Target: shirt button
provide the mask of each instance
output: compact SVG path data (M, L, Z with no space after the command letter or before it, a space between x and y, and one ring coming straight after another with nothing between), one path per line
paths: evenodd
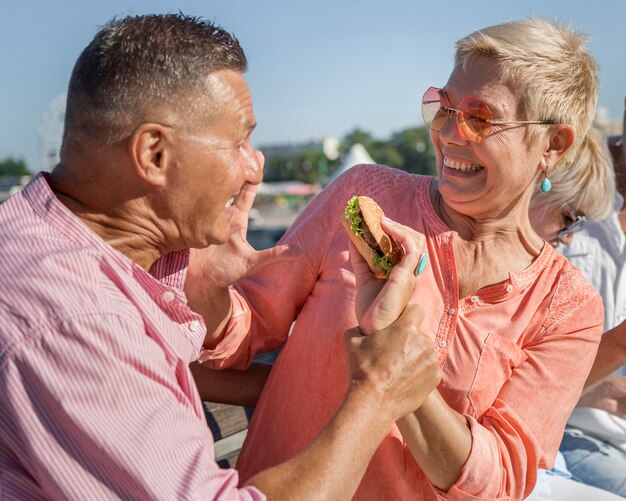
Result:
M448 310L448 314L451 315L452 315L456 312L456 308L452 307L451 306Z
M175 299L175 295L173 291L167 290L169 291L165 291L162 295L162 299L167 303L169 303Z
M196 332L200 327L200 322L197 320L192 320L189 325L189 329L193 332Z
M513 290L513 286L510 284L509 283L506 287L506 292L509 293Z
M439 346L442 348L445 348L447 344L448 343L444 340L442 340L439 342Z
M470 299L472 303L477 303L479 301L479 297L477 296L471 296L471 298Z

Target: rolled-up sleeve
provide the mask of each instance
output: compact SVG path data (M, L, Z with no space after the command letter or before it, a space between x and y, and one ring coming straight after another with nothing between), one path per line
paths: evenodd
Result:
M237 367L242 368L249 363L249 359L243 355L249 352L250 338L251 312L246 302L238 292L232 286L229 290L232 307L231 317L227 325L224 335L218 344L211 350L201 348L198 357L198 361L205 364L213 369L218 369L226 367L232 367L234 360L242 360Z

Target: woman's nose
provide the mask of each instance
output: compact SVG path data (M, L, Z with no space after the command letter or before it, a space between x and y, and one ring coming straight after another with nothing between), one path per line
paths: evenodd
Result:
M450 114L446 122L442 128L439 132L440 139L442 143L449 144L463 144L467 142L467 141L461 129L457 119L457 115L455 111L450 111Z

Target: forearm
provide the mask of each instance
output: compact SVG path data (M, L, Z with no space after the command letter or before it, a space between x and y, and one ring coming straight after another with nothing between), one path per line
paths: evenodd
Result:
M603 335L590 373L585 383L583 393L586 393L592 389L604 379L610 375L616 370L626 363L626 320L620 324L607 332Z
M471 434L464 416L451 409L435 389L426 399L418 410L398 420L397 424L409 449L413 456L433 485L442 490L446 491L455 484L470 453L472 441Z
M380 403L372 399L363 388L350 392L334 417L308 448L289 461L260 473L251 479L248 483L260 489L269 499L330 500L348 500L352 498L375 451L392 426L392 421L382 415Z
M185 291L187 296L190 308L203 317L207 329L207 333L203 345L205 349L213 349L223 337L225 331L231 316L232 310L232 304L230 294L228 288L207 288L202 290L186 287Z
M220 403L250 407L255 407L272 366L264 364L254 363L245 371L240 371L228 369L220 370L214 370L204 365L193 362L190 368L202 400Z

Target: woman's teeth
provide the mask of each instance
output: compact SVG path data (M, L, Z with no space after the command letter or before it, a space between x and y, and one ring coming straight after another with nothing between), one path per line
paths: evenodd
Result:
M467 172L474 172L484 169L481 165L476 164L472 164L458 161L453 161L446 158L444 161L444 165L449 168L456 170Z
M235 198L234 196L230 198L226 204L225 207L230 207L234 204L235 200Z

